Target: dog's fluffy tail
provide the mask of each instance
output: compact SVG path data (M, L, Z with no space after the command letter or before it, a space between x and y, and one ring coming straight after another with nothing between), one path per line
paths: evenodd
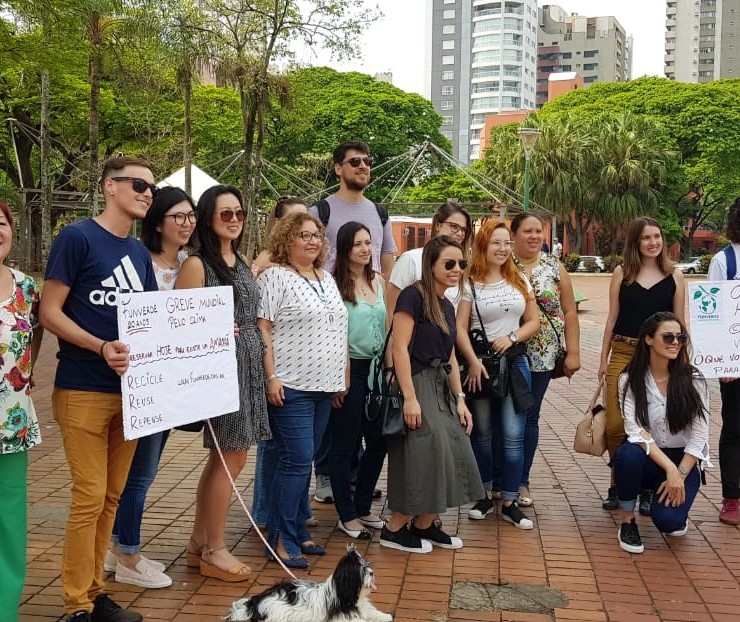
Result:
M252 618L252 616L249 598L244 598L232 603L231 609L229 615L224 619L228 622L249 622Z

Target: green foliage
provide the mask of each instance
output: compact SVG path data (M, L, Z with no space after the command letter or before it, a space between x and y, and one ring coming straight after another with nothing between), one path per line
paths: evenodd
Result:
M584 267L587 272L592 273L598 272L600 268L599 267L597 261L593 258L588 258L584 260Z
M622 255L608 255L603 258L604 267L607 272L613 272L616 267L623 265L624 259Z
M699 262L697 272L703 274L707 274L709 270L709 266L711 262L712 256L711 254L702 255Z
M570 253L564 257L563 262L567 272L576 272L581 260L581 255L577 253Z

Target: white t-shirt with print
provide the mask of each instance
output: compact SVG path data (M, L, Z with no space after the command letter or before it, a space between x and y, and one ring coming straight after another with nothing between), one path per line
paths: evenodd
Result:
M394 265L390 278L390 282L401 290L411 285L421 278L423 247L410 250L405 252L399 256ZM445 297L451 302L456 310L460 300L460 291L459 287L452 287L445 290Z
M346 308L332 276L325 270L320 281L306 280L287 267L271 267L264 271L257 281L260 288L261 298L258 316L273 323L271 334L275 364L275 372L285 386L295 390L321 392L335 392L345 389L345 366L347 359L348 322Z
M481 327L475 305L477 303L488 339L492 341L498 337L505 336L519 328L526 305L526 301L521 292L506 280L502 280L492 284L475 283L475 288L476 301L474 301L469 282L465 283L462 300L471 303L470 324L471 329ZM525 277L528 292L532 292L532 286Z

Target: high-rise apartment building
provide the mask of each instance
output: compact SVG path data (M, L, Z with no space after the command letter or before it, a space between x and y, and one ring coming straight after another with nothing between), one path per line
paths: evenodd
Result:
M432 0L431 91L431 99L437 111L444 119L441 130L453 143L453 155L464 163L477 159L480 152L480 135L486 115L508 110L531 109L535 107L536 60L537 48L537 0Z
M538 108L548 101L548 80L551 73L575 72L583 77L584 86L597 82L618 82L631 80L632 59L631 55L632 41L616 18L611 16L587 17L568 13L557 5L543 5L539 11L538 52L536 98Z
M678 82L703 83L720 78L740 77L740 0L666 0L665 76Z

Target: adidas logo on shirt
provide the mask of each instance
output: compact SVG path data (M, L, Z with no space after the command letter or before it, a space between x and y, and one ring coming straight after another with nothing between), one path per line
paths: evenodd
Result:
M100 305L117 306L119 301L119 292L125 291L132 292L144 292L144 287L136 270L129 256L127 255L121 259L121 263L113 270L113 274L109 277L101 281L101 286L106 289L94 290L91 291L89 297L90 302L95 305Z

